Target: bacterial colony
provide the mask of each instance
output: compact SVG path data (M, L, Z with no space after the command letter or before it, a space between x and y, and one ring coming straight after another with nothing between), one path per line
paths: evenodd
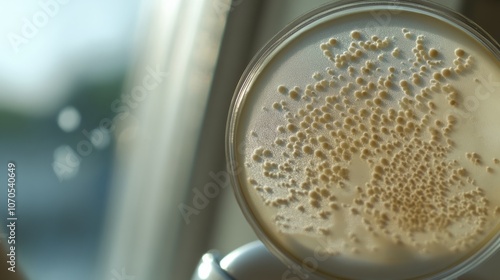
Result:
M281 233L321 236L348 236L341 245L326 249L331 255L346 254L354 255L366 251L376 252L379 248L365 240L369 235L387 240L395 246L405 246L424 253L433 245L440 244L452 252L465 251L479 244L492 229L491 219L500 220L500 207L491 204L481 185L476 182L475 176L492 176L496 172L500 172L498 159L471 151L464 151L459 155L483 171L471 171L457 160L453 136L462 119L452 109L463 106L464 92L454 86L455 81L465 78L473 80L475 58L458 45L454 51L452 60L443 60L443 54L426 41L426 37L403 28L398 36L403 40L411 40L413 49L399 49L394 37L379 38L376 34L366 34L359 30L352 30L349 42L340 42L335 36L321 43L318 50L331 62L331 66L311 74L311 83L303 85L283 84L278 86L273 94L281 96L281 101L274 102L263 108L262 115L273 109L282 115L282 124L277 126L274 139L267 139L268 145L258 146L244 164L253 172L248 174L247 184L257 192L267 206L283 210L273 218ZM338 225L339 217L355 221L363 227L363 233ZM400 64L384 64L389 58L398 60ZM248 137L259 138L260 134L254 130ZM298 109L290 109L290 103L298 104Z

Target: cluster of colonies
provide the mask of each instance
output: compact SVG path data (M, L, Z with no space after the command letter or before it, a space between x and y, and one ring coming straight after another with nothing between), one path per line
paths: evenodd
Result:
M491 208L483 190L474 180L469 172L449 155L455 145L451 137L459 119L452 114L445 114L447 107L459 107L462 97L450 78L457 79L473 69L473 58L460 48L455 49L453 64L445 66L443 55L436 49L426 47L424 35L416 36L403 28L404 38L415 41L411 56L395 46L395 38L380 38L375 35L364 41L361 31L353 30L350 35L352 40L343 53L338 39L332 38L319 46L333 66L313 74L314 83L301 87L278 86L277 93L284 97L282 101L273 103L272 108L284 115L285 122L276 128L276 137L272 145L256 148L246 165L260 169L262 176L248 178L248 183L258 191L266 204L281 209L287 209L287 213L307 214L316 223L301 225L292 219L277 214L276 222L283 232L291 229L328 236L342 230L335 228L335 213L344 212L345 217L359 218L367 231L376 236L381 235L399 245L419 248L423 251L432 243L444 243L454 250L464 250L481 240L477 238L484 231L491 211L500 213L500 207ZM465 156L474 165L483 166L486 174L495 172L477 153L468 152ZM354 173L358 176L362 172L368 172L367 181L356 186L352 177ZM389 56L406 67L400 70L387 60ZM363 241L357 238L353 242L352 252L358 251L356 244ZM299 106L294 113L289 107L289 102ZM385 62L387 70L380 68ZM361 166L367 170L355 170ZM252 137L259 137L254 131ZM492 166L499 161L494 159ZM348 234L355 236L355 231Z

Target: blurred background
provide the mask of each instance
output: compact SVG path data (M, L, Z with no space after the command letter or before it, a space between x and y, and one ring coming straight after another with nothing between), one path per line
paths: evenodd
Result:
M298 16L328 1L324 0L103 0L41 0L37 1L0 1L0 8L0 212L0 246L7 249L7 163L16 163L16 273L7 272L5 252L0 255L0 279L70 280L102 280L189 279L203 253L216 248L223 255L256 238L237 206L225 172L224 136L227 113L234 89L249 60L273 35ZM493 0L470 1L448 0L439 2L468 16L499 40L500 2ZM466 279L490 279L492 272L500 273L500 260L494 259Z

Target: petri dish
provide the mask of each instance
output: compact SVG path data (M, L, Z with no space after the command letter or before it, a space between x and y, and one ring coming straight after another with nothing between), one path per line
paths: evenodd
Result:
M424 1L343 1L321 7L296 20L273 38L254 58L241 78L231 105L226 131L226 155L237 200L247 220L268 249L290 267L282 279L304 279L309 273L327 279L452 279L471 269L499 250L500 237L500 128L498 122L500 102L500 46L486 32L463 16L439 5Z

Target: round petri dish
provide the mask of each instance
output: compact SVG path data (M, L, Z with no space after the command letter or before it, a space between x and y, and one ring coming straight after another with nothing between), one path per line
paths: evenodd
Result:
M274 37L251 62L240 81L229 114L226 143L227 159L237 200L248 221L264 244L291 269L284 272L283 279L305 279L306 275L313 274L328 279L452 279L471 269L497 251L500 246L500 127L498 122L500 103L500 46L479 27L459 14L427 1L345 1L324 6L301 17Z

